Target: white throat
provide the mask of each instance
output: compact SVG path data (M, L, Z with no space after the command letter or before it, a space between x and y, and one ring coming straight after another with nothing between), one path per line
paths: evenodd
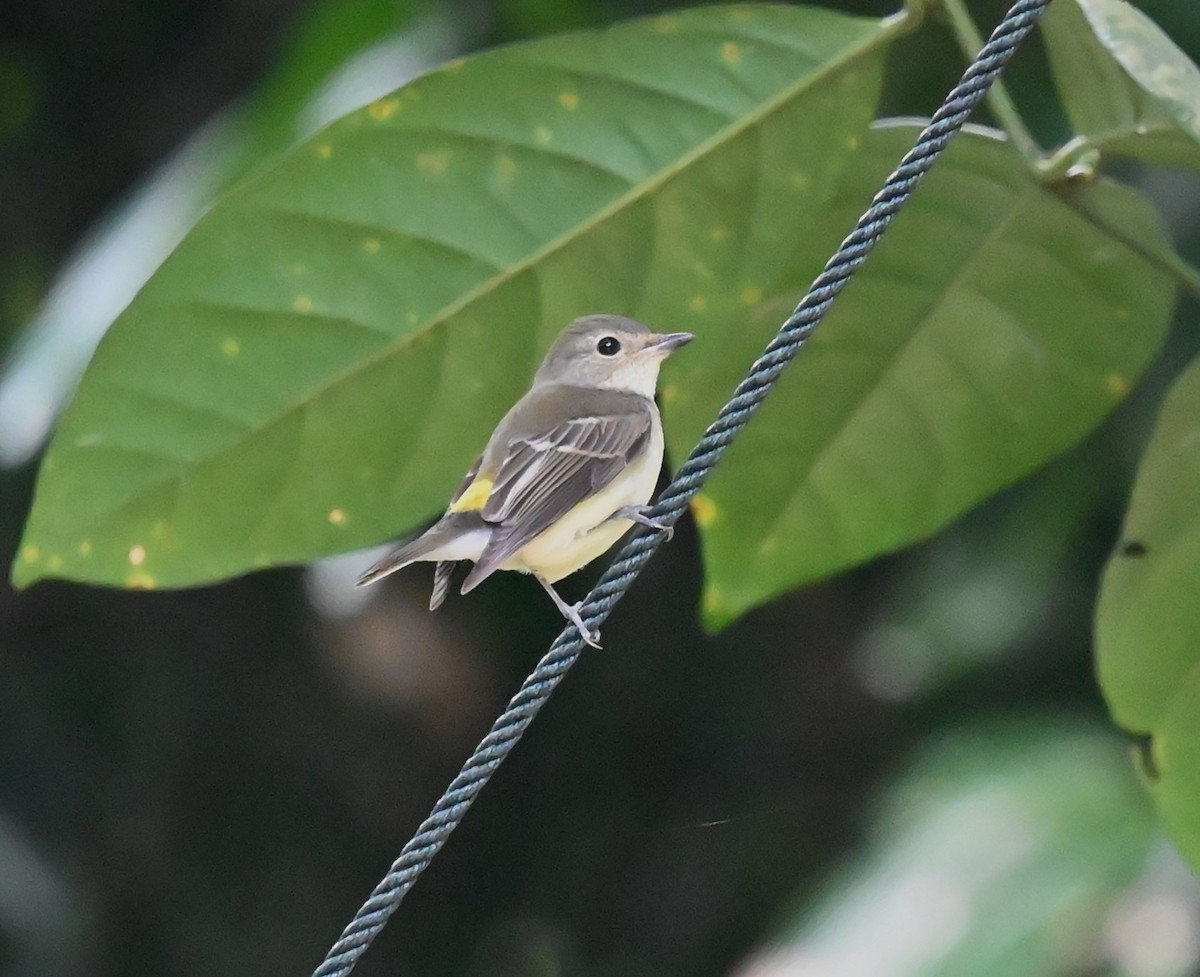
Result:
M617 369L607 376L601 385L605 388L636 394L653 399L655 393L659 371L662 361L657 357L653 359L636 359Z

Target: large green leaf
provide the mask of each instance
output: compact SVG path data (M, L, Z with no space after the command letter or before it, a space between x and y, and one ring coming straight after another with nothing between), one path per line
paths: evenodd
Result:
M1076 132L1103 150L1163 164L1200 169L1200 69L1144 14L1123 0L1056 0L1042 19L1050 62L1064 108Z
M1200 363L1197 359L1176 382L1168 396L1140 468L1119 545L1104 574L1097 614L1096 638L1099 678L1116 721L1133 732L1149 735L1146 777L1170 832L1192 863L1200 868Z
M972 130L961 135L910 203L713 477L697 505L708 572L705 608L708 621L718 626L783 591L927 536L984 498L1076 443L1119 402L1160 347L1172 311L1174 286L1160 271L1075 211L1070 202L1036 181L1007 141ZM679 389L668 402L671 438L678 449L697 434L697 419L710 415L794 295L776 296L760 328L705 336L705 356L681 357ZM916 126L902 125L873 130L830 210L830 226L848 227L887 171L916 137ZM1162 248L1168 241L1150 205L1131 190L1101 181L1061 192L1075 194L1146 247ZM819 254L830 244L822 232L812 242Z
M852 652L853 667L861 682L875 697L887 701L930 701L968 676L1020 660L1035 642L1053 655L1074 656L1076 646L1059 643L1060 622L1071 617L1064 609L1081 599L1075 570L1085 557L1098 514L1113 499L1113 438L1098 435L1021 483L987 506L979 507L893 569L883 596L864 616Z
M1173 892L1173 875L1187 875L1165 855L1153 816L1111 735L1085 725L1027 716L1002 722L991 721L933 739L871 817L861 853L818 890L816 901L770 944L758 967L747 965L738 974L849 975L880 977L1055 977L1071 974L1181 976L1194 971L1193 953L1171 950L1188 941L1174 935L1189 932L1195 898L1190 888ZM1160 907L1178 926L1151 927L1153 907Z
M344 119L217 203L120 318L99 349L46 457L13 580L22 585L46 575L128 586L185 586L280 562L299 561L375 542L405 530L438 510L500 416L521 392L547 343L568 320L586 311L628 312L665 329L692 328L703 334L700 349L796 274L792 258L856 148L876 102L886 44L903 19L881 22L801 8L744 6L701 10L504 49L449 66Z

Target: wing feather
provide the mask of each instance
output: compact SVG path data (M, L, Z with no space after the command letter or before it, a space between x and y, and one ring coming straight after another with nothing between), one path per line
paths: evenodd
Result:
M492 491L482 512L483 520L496 526L489 544L462 586L465 594L570 510L610 483L644 447L653 427L649 409L640 405L634 409L568 419L546 432L514 439L509 445L495 478Z

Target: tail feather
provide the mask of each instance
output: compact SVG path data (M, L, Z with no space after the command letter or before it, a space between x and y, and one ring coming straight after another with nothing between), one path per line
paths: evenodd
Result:
M431 611L435 610L442 604L450 589L452 582L452 577L457 561L439 561L436 565L434 577L434 582L429 605Z
M446 515L423 534L398 548L365 571L357 580L357 586L366 586L415 562L426 560L442 562L473 558L482 548L487 536L476 535L487 529L477 512Z
M419 560L425 548L422 544L422 537L403 546L389 554L361 574L356 582L356 586L362 587L372 583Z

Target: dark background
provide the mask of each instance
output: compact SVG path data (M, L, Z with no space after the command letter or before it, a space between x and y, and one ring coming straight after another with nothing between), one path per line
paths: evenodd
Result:
M1010 712L1107 722L1092 672L1090 622L1098 573L1117 533L1133 464L1164 382L1195 347L1196 303L1183 303L1173 348L1145 386L1080 449L931 542L776 602L713 638L696 625L701 554L690 524L656 558L605 629L605 650L586 655L358 970L365 974L723 974L807 902L863 843L876 798L930 736ZM186 593L132 594L47 582L19 594L0 584L0 973L37 977L83 975L308 974L559 628L555 610L532 583L508 574L430 617L424 609L430 579L420 569L399 575L365 609L323 614L301 569L288 568ZM0 12L0 352L10 349L80 237L201 125L265 84L312 5L293 0L6 0ZM969 609L938 631L944 649L914 681L880 682L869 647L890 626L928 631L942 595L981 571L997 575L1002 625L982 625ZM443 17L470 24L469 48L650 12L667 4L516 1L443 8ZM930 112L962 68L953 43L937 29L898 45L886 112ZM1018 101L1047 144L1064 131L1035 45L1012 77ZM0 472L0 565L10 565L31 498L37 460ZM1200 23L1191 0L1143 4L1194 58L1200 53ZM1171 210L1181 207L1177 184L1135 173ZM986 33L1002 4L972 4ZM1196 226L1181 226L1181 247L1197 260ZM888 4L842 2L843 10L884 14ZM566 587L576 599L596 574L588 570Z

